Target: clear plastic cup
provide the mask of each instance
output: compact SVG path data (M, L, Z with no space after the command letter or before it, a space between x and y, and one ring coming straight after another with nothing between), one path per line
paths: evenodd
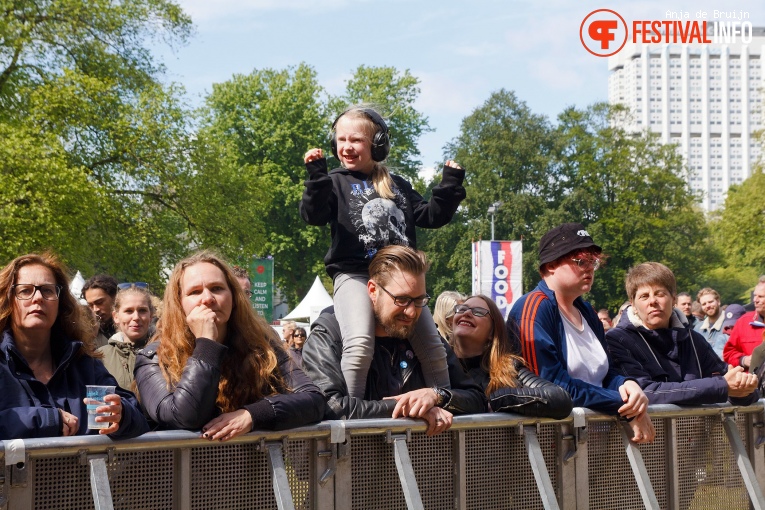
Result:
M108 416L110 413L97 413L96 410L99 406L107 405L104 399L106 395L115 393L115 386L86 385L87 410L88 414L88 429L101 429L108 428L111 424L108 422L96 422L95 419L98 416Z

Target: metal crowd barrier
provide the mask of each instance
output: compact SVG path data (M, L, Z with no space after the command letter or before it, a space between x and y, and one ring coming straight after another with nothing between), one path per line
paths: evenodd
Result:
M694 408L651 406L649 410L658 434L653 444L636 446L628 440L627 427L610 417L577 408L566 420L533 419L503 413L456 417L450 432L426 438L424 422L398 419L334 421L282 432L254 432L225 443L211 443L194 433L183 431L152 432L135 439L118 442L99 436L3 441L1 453L4 469L0 482L0 510L63 509L197 509L260 508L328 510L351 509L577 509L765 509L765 447L765 400L749 407L713 406Z

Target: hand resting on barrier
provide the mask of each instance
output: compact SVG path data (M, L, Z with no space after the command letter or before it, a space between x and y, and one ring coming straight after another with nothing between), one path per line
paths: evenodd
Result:
M246 433L250 432L253 427L252 415L245 409L222 414L209 422L202 429L202 437L211 440L225 441Z
M729 365L728 372L723 376L728 384L728 397L746 397L756 390L758 386L758 379L755 374L746 372L742 366L734 367Z
M627 380L618 388L620 395L625 403L618 411L620 415L626 418L631 419L646 412L648 404L648 398L638 384L632 380Z
M648 413L644 413L636 417L629 422L633 432L633 436L631 440L636 443L641 444L651 443L654 441L656 432Z
M62 436L66 437L76 435L79 429L79 421L78 417L59 408L59 412L61 416L62 428Z

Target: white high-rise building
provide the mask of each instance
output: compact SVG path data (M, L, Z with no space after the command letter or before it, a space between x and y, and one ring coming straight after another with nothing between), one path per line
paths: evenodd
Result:
M701 206L708 212L722 206L729 186L743 181L751 175L752 166L761 158L761 146L752 134L764 128L762 107L765 91L765 28L754 27L751 42L743 44L739 34L737 43L721 44L628 44L616 55L609 58L609 103L623 103L632 110L632 123L627 130L642 130L646 128L659 134L663 143L678 144L690 171L690 188L705 192Z

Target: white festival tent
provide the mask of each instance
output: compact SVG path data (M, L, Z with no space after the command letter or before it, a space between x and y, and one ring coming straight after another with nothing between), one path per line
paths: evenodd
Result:
M307 319L311 323L316 320L323 309L333 304L333 300L321 282L320 278L316 276L314 283L308 292L299 304L287 315L281 319L282 321L289 320Z

